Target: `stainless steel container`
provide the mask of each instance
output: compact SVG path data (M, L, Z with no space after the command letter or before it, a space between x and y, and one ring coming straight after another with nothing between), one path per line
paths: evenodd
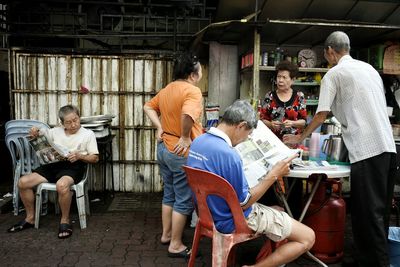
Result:
M332 135L327 139L325 139L322 146L322 150L327 156L327 160L329 161L348 162L349 160L348 155L348 151L344 143L343 139L341 135Z
M400 124L394 124L390 125L392 126L392 131L394 136L400 136Z
M340 127L339 127L333 123L328 123L326 122L321 125L321 133L326 134L331 134L336 135L340 133Z

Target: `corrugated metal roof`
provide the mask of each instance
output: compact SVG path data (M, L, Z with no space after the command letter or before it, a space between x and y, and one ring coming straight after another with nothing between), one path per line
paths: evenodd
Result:
M337 0L333 1L319 0L251 0L247 1L233 0L220 0L216 18L217 22L198 34L199 38L205 41L218 41L222 43L236 43L243 40L247 34L251 35L255 26L260 30L262 43L278 44L309 45L314 46L322 44L329 33L335 30L342 30L348 33L353 45L362 45L389 40L400 40L400 0ZM244 22L239 20L254 15L250 21ZM258 16L254 18L256 9Z

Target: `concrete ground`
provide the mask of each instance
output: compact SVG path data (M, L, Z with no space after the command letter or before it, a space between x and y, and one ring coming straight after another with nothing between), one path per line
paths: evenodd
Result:
M0 266L137 266L145 267L158 266L187 266L187 262L183 259L175 259L167 257L167 247L159 243L161 232L161 214L160 210L161 194L137 194L117 193L113 202L109 199L91 202L92 215L88 217L88 228L81 231L75 207L72 211L73 227L73 234L71 238L63 240L57 239L57 232L59 217L50 210L48 215L41 217L39 229L28 229L18 233L10 234L5 230L18 221L24 218L24 214L15 217L11 212L0 214ZM237 266L252 263L262 243L261 238L237 247ZM200 247L201 255L196 261L196 266L211 266L211 244L209 239L203 238ZM345 253L345 260L351 260L351 235L348 220L346 224ZM301 266L319 266L304 256L286 266L292 267ZM188 225L185 230L184 240L187 245L191 246L194 229ZM341 263L329 264L329 267L340 267Z

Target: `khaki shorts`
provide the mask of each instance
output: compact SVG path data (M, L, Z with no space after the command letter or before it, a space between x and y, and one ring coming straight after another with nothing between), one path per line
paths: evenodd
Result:
M270 239L275 242L283 240L287 238L291 234L292 226L292 220L290 216L286 213L258 203L254 203L252 206L252 210L247 219L248 227L257 233L266 235Z

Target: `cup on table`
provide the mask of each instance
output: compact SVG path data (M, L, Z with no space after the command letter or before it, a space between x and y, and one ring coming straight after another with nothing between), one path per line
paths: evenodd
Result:
M388 105L387 110L387 112L388 116L392 116L393 114L393 107L389 107Z
M320 150L320 133L312 133L310 141L309 152L309 157L312 158L319 158Z

